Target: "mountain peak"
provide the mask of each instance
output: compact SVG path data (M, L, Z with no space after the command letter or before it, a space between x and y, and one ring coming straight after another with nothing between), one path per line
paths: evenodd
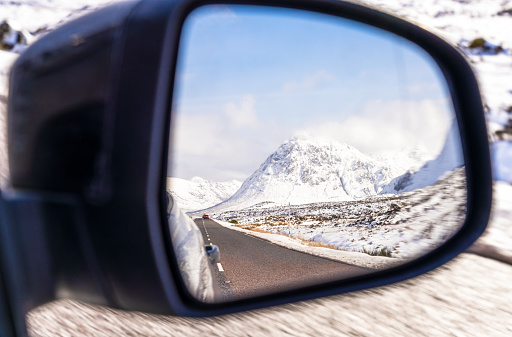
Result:
M207 181L207 180L198 176L195 176L191 178L190 181L194 183L198 183L199 184L208 182Z
M332 146L350 148L355 149L344 143L337 140L324 138L322 137L318 137L303 133L301 133L285 141L281 146L298 145L324 147Z
M275 152L271 154L251 176L247 178L238 191L229 199L214 207L211 211L215 212L219 209L241 209L262 202L270 202L284 204L299 204L329 201L346 201L376 195L381 187L397 176L397 172L373 159L354 148L335 140L330 140L304 135L299 135L284 142Z

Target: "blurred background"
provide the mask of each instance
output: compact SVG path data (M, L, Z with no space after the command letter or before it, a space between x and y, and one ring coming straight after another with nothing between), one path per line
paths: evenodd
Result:
M495 181L492 217L487 231L474 246L451 262L426 275L395 285L353 293L231 315L200 319L153 315L143 313L119 311L72 301L57 301L35 309L27 317L31 336L196 336L203 333L212 336L390 336L499 336L512 335L512 308L509 294L512 288L512 202L512 33L512 1L506 0L366 0L361 2L420 24L456 45L465 53L475 69L483 93L491 147ZM7 81L10 66L29 44L65 22L113 2L104 0L34 0L0 1L0 171L3 184L8 176L5 146L5 106L8 93Z

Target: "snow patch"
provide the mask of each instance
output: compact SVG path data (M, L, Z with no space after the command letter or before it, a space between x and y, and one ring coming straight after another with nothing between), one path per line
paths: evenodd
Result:
M444 146L438 157L426 163L417 171L413 173L408 172L401 176L396 178L384 189L382 193L388 193L405 192L423 188L434 184L446 174L458 167L464 166L464 161L462 153L462 148L459 131L455 121L454 121L447 135Z
M186 212L200 210L207 208L222 202L232 196L240 187L242 183L236 180L224 182L212 182L199 177L194 177L190 180L187 180L173 177L171 178L167 178L167 189L171 194L181 209Z

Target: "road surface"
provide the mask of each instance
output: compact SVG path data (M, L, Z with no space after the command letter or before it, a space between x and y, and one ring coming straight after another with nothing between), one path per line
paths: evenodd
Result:
M216 276L225 300L229 300L288 289L306 285L316 284L371 272L372 270L292 250L272 243L266 240L238 231L227 228L210 219L199 219L195 220L203 235L205 242L219 247L221 256L220 265L215 266Z

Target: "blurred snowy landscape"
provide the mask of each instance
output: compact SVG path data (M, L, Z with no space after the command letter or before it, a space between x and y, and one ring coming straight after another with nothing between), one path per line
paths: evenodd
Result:
M397 335L460 335L469 336L492 335L508 335L512 333L512 311L509 301L511 266L468 254L464 254L453 262L431 273L402 284L343 296L338 296L281 307L227 316L217 319L187 319L118 312L67 301L56 302L36 310L28 317L32 336L80 335L85 336L112 336L139 335L164 336L171 335L194 336L201 332L214 336L323 335L356 335L375 336L392 334ZM472 63L478 77L486 106L486 115L490 136L495 180L492 218L487 231L478 243L493 247L503 254L512 256L512 107L512 8L511 0L367 0L362 2L413 21L432 30L460 48ZM9 68L23 48L50 30L69 20L113 1L93 0L37 0L0 1L0 23L7 21L9 29L2 36L0 55L0 114L2 147L0 154L2 180L7 177L5 142L5 106ZM300 235L317 235L318 233L306 231ZM249 323L252 328L250 332L246 331Z

